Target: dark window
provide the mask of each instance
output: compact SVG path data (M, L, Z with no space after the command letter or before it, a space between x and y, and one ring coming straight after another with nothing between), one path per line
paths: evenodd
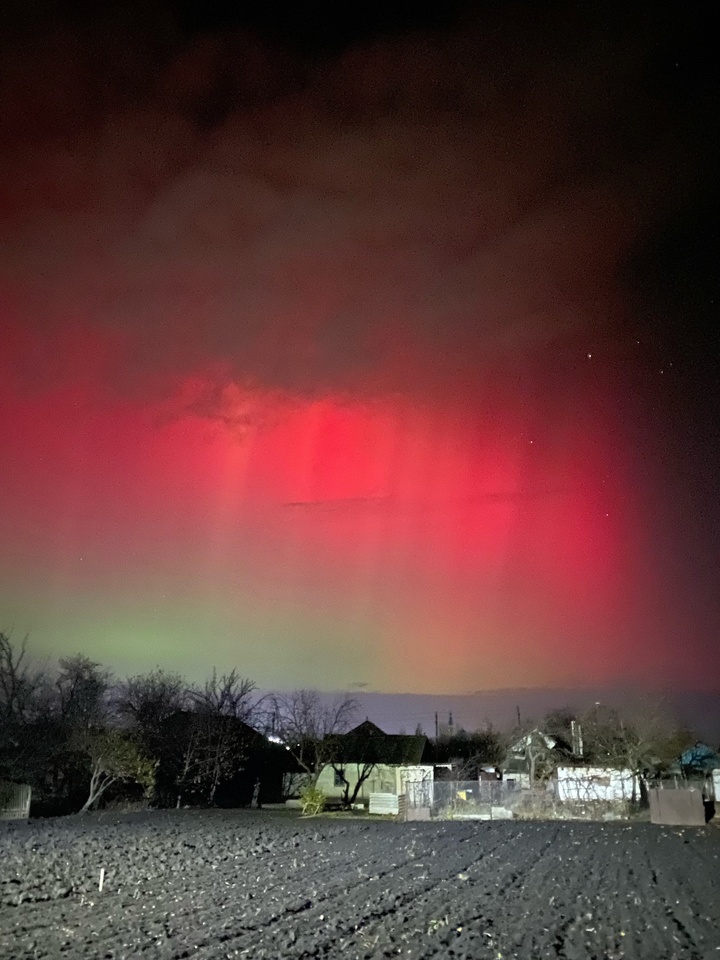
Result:
M343 787L345 784L345 780L343 779L343 775L344 771L336 769L334 769L334 787Z

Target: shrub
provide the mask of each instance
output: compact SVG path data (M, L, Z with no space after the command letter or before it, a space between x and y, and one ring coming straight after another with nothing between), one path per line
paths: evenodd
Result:
M303 816L315 816L322 812L324 808L326 800L325 794L315 786L307 786L300 792L300 799L302 812Z

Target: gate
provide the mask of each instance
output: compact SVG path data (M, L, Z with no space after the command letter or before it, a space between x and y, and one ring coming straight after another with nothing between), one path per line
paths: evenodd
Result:
M651 822L655 824L666 825L691 826L704 826L706 821L705 808L701 788L690 788L666 789L654 787L648 791L650 808Z
M25 819L29 818L31 798L31 789L30 785L0 782L0 820Z

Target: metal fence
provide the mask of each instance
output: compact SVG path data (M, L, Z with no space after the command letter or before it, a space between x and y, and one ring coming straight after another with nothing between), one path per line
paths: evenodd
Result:
M406 795L406 820L446 819L469 820L544 819L562 820L567 819L599 820L622 819L628 816L631 806L627 800L608 800L592 796L588 799L578 799L562 796L555 780L539 781L530 786L520 784L511 780L477 780L473 781L434 781L429 801L426 795L422 800L410 792Z
M435 783L431 775L415 779L406 779L405 784L405 795L408 799L408 803L415 809L431 808L433 801Z
M700 775L687 777L671 776L648 781L648 789L669 791L676 790L698 790L706 800L717 800L716 779L720 782L720 777L715 777L713 771L704 776Z
M31 795L31 789L30 785L0 782L0 820L19 819L28 819L30 811Z
M506 781L434 781L431 791L417 792L408 792L407 797L408 816L412 819L426 819L430 818L449 819L509 819L512 815L512 805L520 796L521 792L514 783ZM425 816L418 812L427 811Z

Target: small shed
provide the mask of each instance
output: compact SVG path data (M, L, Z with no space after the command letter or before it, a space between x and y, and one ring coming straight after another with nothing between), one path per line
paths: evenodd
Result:
M557 768L557 796L560 801L586 801L595 802L600 801L611 802L632 800L638 797L638 779L631 769L591 767L578 766L574 767L565 766Z

